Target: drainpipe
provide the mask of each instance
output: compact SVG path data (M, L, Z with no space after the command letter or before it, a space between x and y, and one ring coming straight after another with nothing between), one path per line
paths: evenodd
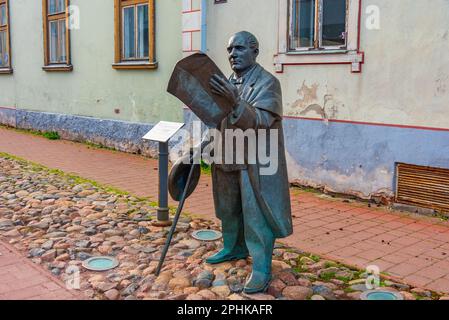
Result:
M207 48L207 0L201 0L201 47L201 51L206 54Z

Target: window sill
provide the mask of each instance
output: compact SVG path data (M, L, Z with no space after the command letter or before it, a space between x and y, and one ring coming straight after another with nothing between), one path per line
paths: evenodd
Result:
M69 72L73 70L73 65L59 64L50 64L52 65L47 65L42 67L43 70L49 72Z
M155 62L149 62L139 61L137 62L127 62L113 63L112 67L117 70L129 70L148 69L157 69L159 63Z
M0 74L11 74L13 73L13 69L8 67L1 67L0 70Z
M330 49L331 50L309 51L298 51L294 52L280 53L274 56L274 64L277 73L282 73L284 70L284 66L289 65L308 65L331 64L351 64L351 72L356 73L361 73L361 66L364 62L364 53L354 50L338 49L334 50Z
M314 55L333 54L343 54L348 53L348 50L346 49L316 49L312 50L303 50L289 51L284 54L289 55L293 55L291 56L300 55Z

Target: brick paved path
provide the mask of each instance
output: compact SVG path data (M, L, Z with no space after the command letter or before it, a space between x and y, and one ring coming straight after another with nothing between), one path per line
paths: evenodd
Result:
M339 199L334 199L292 189L291 195L294 220L294 234L283 241L289 245L361 268L373 264L379 266L381 271L416 286L421 286L440 292L449 293L449 223L436 219L369 207L362 203L346 203ZM82 144L65 141L52 141L39 137L0 128L0 152L6 152L50 167L55 168L122 189L139 196L148 196L157 200L157 161L139 156L105 150L92 149ZM203 175L197 189L186 203L185 210L209 218L214 218L210 178Z
M20 253L11 246L1 241L0 242L0 300L22 300L26 299L35 300L72 300L80 298L75 292L67 290L62 282L52 276L46 271L39 266L34 264L27 257L22 257Z

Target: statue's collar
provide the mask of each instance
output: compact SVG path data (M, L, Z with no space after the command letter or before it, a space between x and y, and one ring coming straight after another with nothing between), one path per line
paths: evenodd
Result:
M237 76L236 73L233 73L230 80L235 85L240 85L246 82L251 76L256 68L257 68L258 64L257 63L252 66L252 67L245 71L243 75L240 77Z

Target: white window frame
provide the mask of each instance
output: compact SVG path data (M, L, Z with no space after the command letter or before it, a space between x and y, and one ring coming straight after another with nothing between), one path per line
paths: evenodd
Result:
M335 64L347 64L351 65L351 72L356 73L360 73L364 62L364 53L360 51L360 42L361 0L348 0L347 28L346 41L346 48L334 47L324 47L318 50L316 49L312 50L307 48L301 48L297 50L289 50L289 35L290 29L289 22L290 6L289 8L290 0L278 0L279 4L278 11L279 9L279 43L278 52L274 58L275 71L281 74L284 70L284 66L291 65Z

